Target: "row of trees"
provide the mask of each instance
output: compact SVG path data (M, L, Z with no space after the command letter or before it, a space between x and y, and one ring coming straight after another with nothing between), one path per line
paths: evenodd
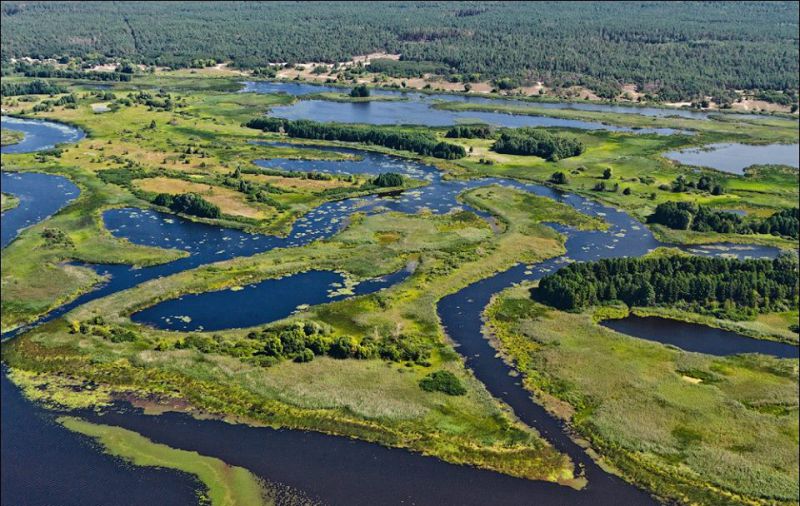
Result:
M204 353L216 353L225 354L253 361L259 365L268 366L286 359L302 362L308 362L319 356L328 356L340 359L354 358L359 359L379 358L392 361L408 361L426 364L431 350L401 336L380 339L370 336L357 340L350 336L334 336L328 326L312 321L298 321L290 324L250 332L245 339L240 339L234 342L228 342L221 337L210 336L202 334L190 334L177 344L177 348L193 348Z
M27 82L6 82L2 83L0 94L3 96L13 96L35 94L47 95L54 94L66 93L67 89L62 86L40 80L34 80Z
M17 72L21 73L27 77L46 78L57 78L80 79L103 81L120 81L124 82L131 81L132 77L132 73L120 72L101 72L59 68L46 65L33 65L22 63L18 63L15 68Z
M800 209L796 208L782 210L763 220L747 220L734 213L715 210L706 206L702 206L689 202L665 202L657 206L654 213L648 217L648 222L660 224L673 229L706 232L749 234L754 233L778 235L797 239L800 232Z
M428 133L409 131L391 127L381 127L322 123L308 120L289 120L278 118L265 117L251 120L245 126L271 132L282 132L292 137L310 139L333 140L380 145L389 148L414 152L424 156L446 159L456 159L466 156L466 152L462 146L441 142Z
M723 95L732 89L798 90L798 6L796 2L716 2L706 3L656 2L601 2L579 10L569 3L500 2L482 5L476 14L465 16L462 4L443 2L382 2L365 7L358 3L324 3L198 2L181 4L179 9L169 3L110 3L7 1L2 5L2 58L78 56L85 59L124 58L149 65L180 67L230 60L244 68L267 68L268 62L340 62L375 51L402 54L400 62L375 61L375 69L406 78L430 71L441 74L479 75L489 79L510 77L512 82L524 84L539 80L551 87L586 86L609 98L620 92L622 84L635 83L641 92L670 101Z
M495 152L509 154L538 156L553 161L580 155L585 149L584 145L577 138L553 134L543 130L527 128L521 128L513 130L504 130L492 147Z
M798 263L796 255L784 254L773 260L745 260L692 256L672 256L656 258L626 258L606 259L594 262L574 263L542 278L538 287L531 290L533 298L560 309L575 310L612 301L621 301L631 306L643 306L684 304L699 312L719 310L732 317L750 314L758 311L783 310L798 307Z
M714 195L721 195L724 193L724 189L721 185L717 183L709 176L701 176L696 182L688 179L684 175L680 174L671 184L672 185L664 186L660 189L671 191L675 193L681 193L696 190L708 192Z

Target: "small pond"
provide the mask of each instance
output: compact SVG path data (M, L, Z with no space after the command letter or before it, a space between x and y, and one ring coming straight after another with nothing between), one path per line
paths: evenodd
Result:
M622 319L602 321L602 325L618 332L640 338L674 346L686 351L722 356L749 353L758 353L783 358L798 358L799 346L784 343L747 337L734 332L692 323L658 317L641 317L632 315Z
M223 290L187 295L159 303L133 315L131 320L164 329L186 331L201 330L210 331L259 325L283 319L303 305L314 305L341 300L347 297L372 293L402 281L410 274L405 269L390 275L361 282L347 290L343 276L337 272L315 270L291 275L275 279L269 279L250 285Z

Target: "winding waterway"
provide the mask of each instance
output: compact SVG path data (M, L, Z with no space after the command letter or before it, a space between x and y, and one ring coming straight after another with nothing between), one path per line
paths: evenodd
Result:
M555 127L671 135L679 132L669 128L633 128L611 125L598 122L557 118L538 115L518 115L499 112L471 111L460 112L432 108L438 102L466 101L476 103L496 103L500 105L519 105L519 101L441 94L404 93L387 90L375 90L374 95L389 96L405 99L399 100L360 102L344 102L315 99L298 101L290 105L272 107L270 115L291 120L304 119L325 122L358 123L381 125L401 124L435 126L446 126L462 123L478 122L505 127ZM264 93L284 93L296 96L333 91L342 92L341 88L277 82L246 82L241 92ZM599 104L569 104L520 102L529 106L534 105L549 109L559 109L564 108L581 109L589 105L591 110L607 110L611 112L639 109L610 106ZM641 115L647 112L654 116L663 110L652 108L642 108Z
M500 179L448 181L433 167L388 156L364 152L361 161L315 162L304 160L274 160L258 162L266 168L374 173L392 171L425 180L428 185L393 197L365 197L324 204L297 221L286 237L255 235L193 222L161 213L128 208L107 211L102 218L113 234L139 244L176 248L188 252L186 257L164 265L138 269L115 265L91 266L111 277L105 284L42 318L49 320L81 304L152 279L213 262L284 247L296 247L337 233L353 211L376 213L388 210L411 213L427 208L438 214L465 207L456 199L463 190L489 184L503 184L565 202L584 213L603 218L611 225L607 231L576 231L559 225L554 227L568 236L565 256L534 265L520 265L473 284L441 300L436 309L448 333L476 375L496 397L504 400L524 422L537 429L555 446L584 468L590 483L583 492L550 483L516 479L496 473L446 463L406 451L316 433L248 427L192 418L184 415L145 416L135 410L119 408L102 416L85 414L95 420L136 430L154 441L216 457L234 465L246 467L264 479L297 488L313 498L333 504L445 504L646 504L652 501L644 492L600 470L567 435L562 424L535 403L481 334L481 312L493 294L519 281L537 279L569 260L588 260L617 256L637 256L661 245L643 225L624 213L576 195L558 193L550 188ZM83 460L102 469L93 471L101 481L73 490L83 504L108 504L106 491L112 487L118 495L140 504L153 501L137 494L140 487L149 488L150 479L158 481L158 491L174 496L174 504L190 503L181 496L192 483L179 473L134 468L118 474L119 462L106 457L93 459L82 452L94 452L83 439L53 424L51 415L23 399L3 374L3 497L21 497L29 487L38 487L29 504L46 504L46 498L73 484L75 472L88 469ZM32 173L4 179L4 191L22 196L25 190L19 183ZM777 252L772 248L732 249L736 256L772 256ZM35 186L43 198L64 190L54 181L44 180ZM219 297L213 301L235 315L236 304L217 291L195 297ZM188 316L186 298L161 304L177 304L167 312ZM309 290L327 294L330 286L325 278ZM255 321L226 320L225 326L255 325ZM42 459L44 447L55 448L58 455ZM30 470L42 478L19 477ZM400 273L385 286L403 280ZM5 409L7 398L11 400L14 410ZM719 254L712 249L698 253ZM4 229L8 213L3 214Z

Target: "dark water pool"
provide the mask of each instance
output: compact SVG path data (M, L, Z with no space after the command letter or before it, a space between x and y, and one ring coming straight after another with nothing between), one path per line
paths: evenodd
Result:
M251 285L218 291L187 295L155 305L131 316L133 321L171 330L202 330L209 331L241 327L250 327L283 319L303 305L316 305L341 300L347 297L372 293L400 282L411 273L405 270L389 275L361 282L346 293L338 293L344 287L344 277L337 272L315 270L286 276L278 279L268 279Z
M73 433L55 422L55 415L40 408L24 398L18 388L9 381L4 367L1 382L2 404L2 428L0 432L2 461L0 468L1 504L11 506L93 506L183 505L196 504L199 484L191 475L155 468L133 467L98 450L92 439Z
M618 332L640 338L674 346L686 351L722 356L749 353L758 353L783 358L799 358L800 350L796 345L752 338L734 332L692 323L658 317L643 317L631 315L622 319L602 321L602 325Z
M67 179L61 176L37 173L24 173L2 172L0 176L0 187L4 193L14 194L19 200L19 205L2 213L2 226L0 230L0 247L6 247L23 229L36 224L54 214L79 195L79 188Z

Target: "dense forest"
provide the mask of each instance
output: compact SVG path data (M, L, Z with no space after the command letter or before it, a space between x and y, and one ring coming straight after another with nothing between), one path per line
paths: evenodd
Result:
M289 120L278 118L264 117L249 121L245 126L271 132L282 132L292 137L310 139L334 140L350 142L355 142L379 145L394 149L414 152L424 156L446 159L456 159L466 156L466 152L462 146L441 142L431 135L426 133L408 131L393 127L382 127L355 125L346 125L322 123L308 120Z
M798 260L794 254L784 254L773 260L739 260L693 256L673 256L657 258L626 258L606 259L594 262L574 263L542 278L538 287L531 290L533 298L560 309L573 310L611 301L621 301L631 306L675 305L680 304L699 312L723 313L730 317L746 317L757 311L784 310L798 307Z
M189 66L197 62L228 61L245 68L263 68L269 62L335 62L376 51L402 54L402 60L415 63L379 63L380 70L392 75L409 76L432 70L471 81L477 76L500 83L522 84L539 80L553 86L586 85L604 96L613 96L626 83L635 83L641 90L666 100L723 95L737 89L796 92L798 85L798 2L600 2L577 4L566 2L385 2L71 2L11 1L2 3L2 60L27 56L46 58L79 57L84 59L123 58L150 65Z
M660 224L673 229L709 232L748 234L755 233L779 235L798 239L800 223L800 208L782 210L765 219L757 220L747 220L734 213L716 210L690 202L665 202L657 206L653 214L648 217L648 222Z
M512 130L506 130L502 132L499 138L492 146L492 150L499 153L521 155L537 156L552 161L556 161L566 158L579 155L584 151L585 147L577 138L561 135L552 134L544 130L525 128L520 128Z

